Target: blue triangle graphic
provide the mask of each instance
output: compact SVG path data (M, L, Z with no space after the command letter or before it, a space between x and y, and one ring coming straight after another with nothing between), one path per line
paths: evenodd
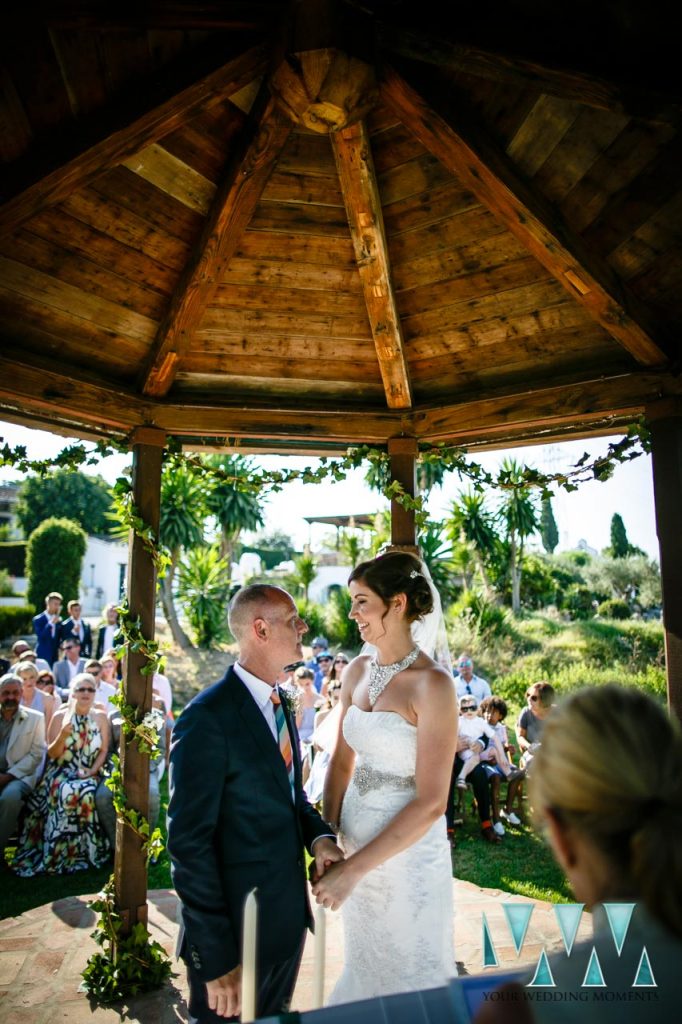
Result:
M482 916L483 930L483 967L494 967L498 966L498 960L487 922L486 914L484 912Z
M642 951L634 982L632 987L657 987L646 948L645 946Z
M545 950L543 948L533 977L526 987L555 987L555 983Z
M570 956L580 922L584 907L584 904L558 904L553 907L559 926L566 951L567 956Z
M590 957L588 965L582 985L583 988L588 987L606 987L606 983L602 972L600 963L595 948L593 948Z
M605 909L618 955L620 956L628 930L633 911L635 907L636 903L603 903Z
M507 903L502 903L503 909L514 944L517 956L518 956L522 947L533 910L535 904Z

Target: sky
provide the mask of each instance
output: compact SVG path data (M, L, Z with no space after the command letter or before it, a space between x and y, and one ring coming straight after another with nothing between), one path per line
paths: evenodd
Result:
M644 455L629 463L617 467L611 480L604 483L594 481L581 485L577 492L554 491L553 508L559 531L559 551L574 548L581 539L598 551L610 544L610 524L612 515L617 512L623 517L629 541L658 560L659 554L655 527L651 457ZM387 507L387 500L364 485L363 470L356 470L342 483L325 482L317 485L289 484L281 493L271 496L264 505L265 530L281 530L293 537L298 549L309 542L315 551L329 532L329 527L309 527L302 517L373 513ZM506 454L546 472L557 472L569 468L587 451L592 458L606 451L610 438L591 439L476 454L471 457L493 473ZM26 444L29 457L41 459L53 456L70 442L65 437L0 422L0 438L11 446ZM430 517L439 521L447 515L453 501L466 485L456 474L449 474L442 489L434 489L428 503ZM113 456L87 471L100 474L112 484L128 463L125 456ZM254 460L268 468L317 464L317 460L300 457L268 456ZM19 479L17 472L7 467L0 469L0 480Z

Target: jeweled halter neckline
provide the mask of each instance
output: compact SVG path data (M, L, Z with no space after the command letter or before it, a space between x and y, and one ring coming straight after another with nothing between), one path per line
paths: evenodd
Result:
M368 691L370 707L373 708L379 697L395 675L412 665L420 654L420 650L416 645L403 659L395 663L384 665L379 664L375 656L370 663L370 669Z

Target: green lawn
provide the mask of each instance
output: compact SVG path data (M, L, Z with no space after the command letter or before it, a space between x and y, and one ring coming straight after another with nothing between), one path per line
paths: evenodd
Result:
M481 840L476 814L469 809L464 825L457 830L456 847L453 853L453 872L456 877L481 886L554 902L571 902L573 897L563 874L556 866L549 850L539 836L528 825L508 830L502 843L494 846ZM5 873L0 878L0 918L15 916L34 907L43 905L68 896L88 894L98 892L111 874L112 866L57 877L45 875L24 879ZM150 889L171 888L171 882L168 855L164 852L157 863L149 866L148 883ZM165 777L161 784L162 794L161 826L165 836L165 814L167 798L167 782ZM9 860L15 851L7 850Z

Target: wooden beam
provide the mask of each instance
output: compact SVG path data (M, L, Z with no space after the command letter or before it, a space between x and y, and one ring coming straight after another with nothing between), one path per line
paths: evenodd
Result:
M184 269L166 315L161 324L140 378L140 388L144 394L158 396L167 395L177 371L179 359L189 347L195 330L218 287L292 128L291 123L281 114L264 86L234 150L224 179L216 193L199 242Z
M390 459L390 470L391 480L401 484L405 493L415 498L418 491L416 471L418 445L416 437L395 437L388 440L388 452ZM391 545L403 548L416 548L416 536L415 511L407 509L396 500L391 499Z
M394 292L380 200L368 133L363 121L356 123L331 136L332 144L369 318L377 354L388 407L394 409L408 409L413 404L406 352Z
M37 4L29 5L29 10L35 19L52 29L75 31L126 32L136 30L193 30L206 31L216 29L225 30L262 29L270 27L281 12L281 3L258 0L215 0L211 3L198 3L194 0L169 4L166 0L148 0L143 4L103 3L99 0L43 0ZM20 5L8 16L15 23L25 22L28 14Z
M682 408L679 403L676 413L664 409L662 417L654 407L650 411L649 424L651 432L656 524L660 550L660 557L668 700L671 709L682 721L682 591L679 586L682 575L682 533L679 522L682 503Z
M536 88L539 92L599 109L656 122L679 124L682 119L682 93L667 95L652 89L610 79L567 67L558 67L505 52L449 38L447 32L439 35L431 22L428 29L402 26L381 19L376 26L377 40L381 48L391 54L427 63L459 73L480 77L519 88Z
M147 866L138 835L119 819L117 823L114 874L117 909L122 918L124 935L128 935L137 923L147 924ZM162 456L166 438L164 433L143 428L144 434L132 436L133 460L133 503L144 522L158 535L160 512L160 496ZM132 531L129 539L128 600L131 614L146 639L153 640L155 632L156 572L152 556L143 540ZM141 753L134 737L126 738L121 732L120 747L121 771L127 806L147 817L149 813L149 755ZM141 719L152 708L152 676L142 674L148 662L144 654L131 651L127 652L123 687L126 703L138 711Z
M513 438L542 440L542 433L556 434L558 428L566 429L566 436L580 437L584 433L611 420L620 426L644 414L647 404L664 396L682 394L682 380L673 376L654 372L638 372L616 376L558 382L551 386L501 391L477 399L426 410L415 410L412 414L413 433L423 442L446 442L466 446L473 443L498 440L501 446Z
M659 366L666 363L667 355L647 321L647 313L617 280L610 268L587 250L579 238L573 235L553 208L519 176L511 160L485 135L465 111L449 108L442 87L435 93L432 82L420 84L419 92L393 69L386 67L381 87L382 99L428 150L506 226L585 310L643 366Z
M32 150L4 171L0 180L0 233L14 230L45 206L58 204L76 190L138 151L175 130L200 109L205 109L237 92L265 72L269 58L267 46L260 45L233 56L226 49L218 59L212 43L209 56L203 55L187 69L174 64L157 77L156 84L136 83L133 94L119 100L105 110L99 110L76 122L73 137L66 133L63 140L50 139L50 144L37 152Z

